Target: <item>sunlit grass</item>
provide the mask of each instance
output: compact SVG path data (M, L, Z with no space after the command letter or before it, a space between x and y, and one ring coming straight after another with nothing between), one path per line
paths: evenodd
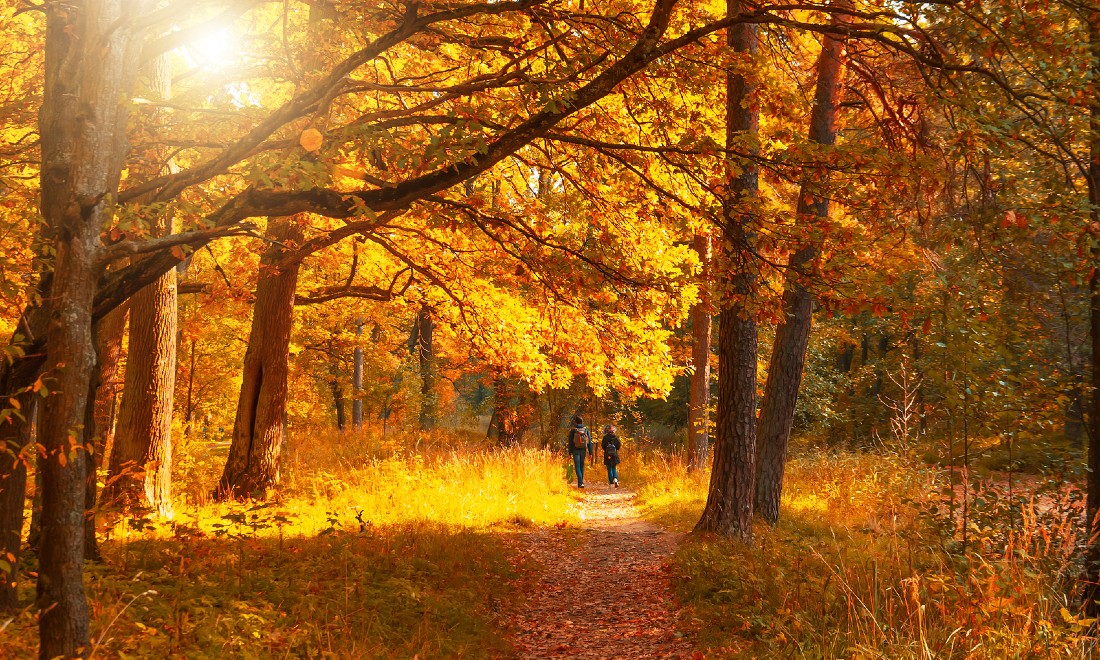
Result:
M577 496L564 480L564 458L545 450L518 447L499 449L442 435L423 439L389 438L384 441L372 436L319 431L297 435L290 443L282 468L283 481L275 496L276 508L292 522L281 531L310 536L329 530L358 529L357 516L370 525L381 526L418 521L478 529L504 524L538 525L577 520L571 504ZM219 472L203 461L185 465L185 487L177 496L177 520L191 521L210 533L213 522L240 509L237 503L213 503L209 496ZM259 530L261 536L277 534L277 529ZM225 459L215 455L215 464Z
M93 637L99 657L133 656L244 657L507 657L509 647L496 616L504 603L518 596L501 534L526 527L576 520L573 494L565 480L565 457L532 448L497 449L449 436L380 439L370 436L320 431L297 434L288 445L281 488L264 502L217 503L209 499L224 460L224 449L197 443L182 446L176 473L175 518L163 522L137 515L105 514L104 565L89 566L87 585ZM37 635L30 607L0 632L0 658L33 656ZM32 579L21 584L25 603L34 600Z
M877 453L836 453L798 447L787 468L780 525L774 528L758 522L753 546L711 538L689 538L675 558L677 594L685 605L682 624L695 632L708 657L792 657L919 658L1090 657L1094 647L1076 622L1073 596L1066 594L1078 567L1073 563L1078 545L1071 504L1057 511L1037 509L1024 498L1013 502L1016 523L998 522L1001 510L987 491L973 510L969 543L964 552L934 471L909 458ZM634 470L641 482L638 503L647 519L687 532L698 519L706 500L707 475L689 472L681 461L648 454Z

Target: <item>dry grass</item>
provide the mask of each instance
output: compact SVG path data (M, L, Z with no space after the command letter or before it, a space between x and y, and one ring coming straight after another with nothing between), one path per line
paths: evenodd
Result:
M207 498L221 468L222 455L203 446L184 447L177 475L177 517L171 524L132 517L118 521L103 544L106 564L89 568L88 583L96 655L103 657L501 657L511 652L495 612L501 603L520 596L501 532L573 520L569 505L578 495L567 482L565 456L531 449L497 450L457 437L389 438L301 432L288 448L283 485L275 498L263 503L214 504ZM1079 494L1055 482L1028 482L1041 494L1008 493L995 482L975 487L967 517L966 546L962 544L960 509L944 502L960 490L947 488L941 473L906 458L881 454L828 453L802 448L788 465L782 521L777 528L758 525L754 547L711 538L692 539L676 554L674 574L684 627L694 633L709 657L981 658L1088 657L1092 651L1085 623L1075 618L1071 588L1077 570ZM689 531L704 505L708 475L689 472L677 457L625 453L622 483L637 490L643 515L673 529ZM30 607L0 631L0 658L33 656L36 634ZM26 579L23 596L29 604L34 586ZM369 525L361 533L356 513Z
M510 650L494 614L502 601L515 597L513 575L499 531L572 519L568 506L575 496L564 481L564 457L529 449L493 450L450 437L387 439L322 432L301 433L291 442L283 469L284 483L274 498L262 503L213 503L207 497L219 474L224 454L201 444L184 448L176 476L176 517L170 523L135 516L117 519L101 545L106 563L89 567L87 584L96 654L101 657L500 657ZM30 607L0 631L0 658L33 657L37 636ZM32 601L33 581L24 580L24 601ZM357 512L367 527L361 532Z
M1073 612L1071 589L1078 541L1071 496L1062 507L1039 504L1040 499L1018 496L1010 504L995 505L996 489L984 487L973 503L967 547L960 545L958 508L949 513L936 473L908 459L880 454L826 454L808 451L792 460L787 473L781 522L775 529L758 523L754 547L711 538L695 539L683 546L676 558L678 594L686 606L683 625L695 630L709 657L997 658L1090 657L1094 647ZM688 472L681 463L648 459L636 470L644 482L639 499L646 516L685 531L697 520L705 501L706 478Z

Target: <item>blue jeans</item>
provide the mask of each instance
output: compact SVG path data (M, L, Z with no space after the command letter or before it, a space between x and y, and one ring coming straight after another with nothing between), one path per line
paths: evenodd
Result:
M615 464L607 463L606 466L608 475L609 485L612 485L617 479L617 465Z
M584 451L576 451L572 452L573 459L578 481L578 486L583 485L584 481L585 453Z

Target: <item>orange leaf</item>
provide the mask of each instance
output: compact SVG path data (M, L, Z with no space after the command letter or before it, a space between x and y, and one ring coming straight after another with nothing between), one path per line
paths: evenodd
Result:
M323 137L320 131L314 128L308 128L300 135L300 144L306 151L311 152L317 151L323 143Z

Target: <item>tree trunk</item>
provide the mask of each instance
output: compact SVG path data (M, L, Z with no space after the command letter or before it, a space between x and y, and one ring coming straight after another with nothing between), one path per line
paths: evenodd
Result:
M100 372L98 368L98 342L97 340L96 361L96 368L89 383L88 404L85 408L85 422L83 428L83 449L86 454L86 460L84 480L84 561L102 562L102 558L97 544L96 532L97 476L97 470L99 463L96 446L99 441L95 418L95 398L100 385Z
M1088 548L1086 555L1086 582L1084 592L1085 610L1090 617L1100 615L1100 537L1097 533L1100 513L1100 271L1100 248L1093 247L1091 251L1093 266L1089 281L1090 297L1091 379L1092 389L1091 408L1088 420L1087 496ZM1096 81L1100 79L1100 11L1092 10L1087 13L1093 90L1090 96L1090 158L1087 183L1090 206L1090 221L1094 226L1100 222L1100 99L1097 95Z
M789 260L783 302L783 315L776 332L759 419L758 438L759 443L755 503L758 513L773 526L778 520L788 443L793 423L798 393L803 375L807 346L812 324L813 300L802 279L807 275L803 271L817 256L819 247L810 241L795 252ZM818 77L810 121L809 138L811 142L831 146L836 142L837 118L843 79L846 38L826 33L817 64ZM804 176L797 203L797 217L805 235L812 235L813 218L826 220L829 212L829 199L821 188L828 182L827 171L822 168L814 168ZM833 22L837 25L847 22L845 15L836 15Z
M709 289L711 249L709 235L696 234L692 243L702 266L699 278L700 299L691 309L692 331L692 357L693 371L690 378L689 397L689 445L691 452L690 466L694 471L706 468L709 445L708 427L709 423L710 388L711 371L710 366L712 323Z
M64 218L62 238L57 242L53 310L47 341L49 349L46 371L53 379L54 391L46 400L39 436L41 451L38 462L43 484L42 535L39 553L38 607L40 612L40 658L83 656L88 650L88 616L82 579L84 552L85 471L86 459L79 430L85 423L85 411L95 363L92 332L91 311L96 275L95 254L98 241L98 226L84 221L77 215Z
M279 483L280 452L283 442L287 392L289 345L293 322L294 299L300 263L296 261L281 263L285 245L301 242L302 230L296 217L272 218L266 235L273 241L262 258L251 329L245 357L243 378L228 459L214 496L218 498L242 498L260 494Z
M346 429L346 418L344 392L337 381L333 380L330 384L334 401L334 408L336 415L337 429L342 432Z
M128 505L142 500L163 518L172 518L171 495L172 428L177 354L177 271L174 267L137 293L130 302L129 346L117 434L110 460L105 498L113 503ZM168 100L172 95L166 55L153 60L147 93L155 100ZM172 234L171 216L161 212L154 230L157 236ZM150 173L161 173L163 154L153 152Z
M96 447L97 463L101 462L109 450L113 448L117 399L121 383L119 376L123 342L126 326L129 304L124 304L108 313L97 325L97 359L99 378L94 404L95 408L94 417L98 440Z
M340 432L345 431L347 423L346 416L346 403L345 394L341 381L341 377L339 361L333 358L329 366L329 374L330 378L329 383L333 399L337 427Z
M353 353L353 368L352 381L353 391L352 412L352 419L353 429L357 431L362 430L364 420L362 394L363 364L363 350L361 346L357 344ZM356 332L357 342L360 341L363 329L363 320L357 320L356 325Z
M190 341L189 362L187 374L187 390L185 406L185 437L193 437L194 433L194 414L195 410L194 401L194 386L197 352L197 337L191 337Z
M45 82L39 126L41 149L41 212L54 240L55 257L44 370L52 393L45 401L38 437L43 488L41 546L39 556L38 599L41 658L84 656L88 651L88 615L83 585L85 485L86 457L79 429L84 426L95 362L92 310L96 284L103 267L97 263L100 230L105 224L120 180L127 112L141 40L125 17L145 12L145 2L124 4L118 0L89 0L77 9L60 5L46 5Z
M26 492L28 449L33 446L32 428L34 415L40 398L35 392L26 392L16 399L20 407L19 412L0 425L0 561L5 562L0 564L0 613L18 610L17 583Z
M27 462L35 443L36 428L35 421L42 397L32 391L32 384L40 372L42 360L17 354L13 360L0 360L0 394L16 399L20 407L19 413L0 423L0 559L8 563L8 571L0 571L0 611L16 609L17 593L15 587L21 550L21 538L24 519L27 476ZM53 278L47 273L41 273L32 299L42 300L44 304L31 306L24 309L10 343L14 346L28 338L44 336L49 320L48 301Z
M756 386L757 330L754 314L744 303L754 294L755 281L751 264L753 208L758 191L758 167L751 158L757 151L758 114L754 97L757 81L731 72L726 77L727 99L726 144L728 148L745 149L738 141L738 136L748 136L750 160L741 164L740 174L730 178L723 203L723 242L725 298L722 303L719 324L719 385L714 463L704 512L695 528L695 532L712 532L751 541L756 451ZM727 29L727 45L737 52L754 58L758 50L758 27L754 24L738 24ZM750 9L738 0L727 0L727 15L734 16Z
M435 325L428 308L422 306L417 315L417 341L419 365L421 380L421 407L419 421L421 431L429 431L435 428L438 423L438 395L437 388L438 376L435 361L433 337Z
M171 518L170 475L172 448L171 429L175 383L177 306L175 269L164 274L153 284L141 290L131 301L128 357L117 432L110 459L108 482L104 496L108 501L125 505L141 501L165 518Z
M85 559L89 561L102 561L96 534L97 489L99 472L107 449L113 442L114 411L119 382L118 378L128 306L124 304L110 312L93 325L96 342L96 369L89 392L93 404L86 410L86 422L83 433L89 457L85 478L85 517L84 524L85 546Z

